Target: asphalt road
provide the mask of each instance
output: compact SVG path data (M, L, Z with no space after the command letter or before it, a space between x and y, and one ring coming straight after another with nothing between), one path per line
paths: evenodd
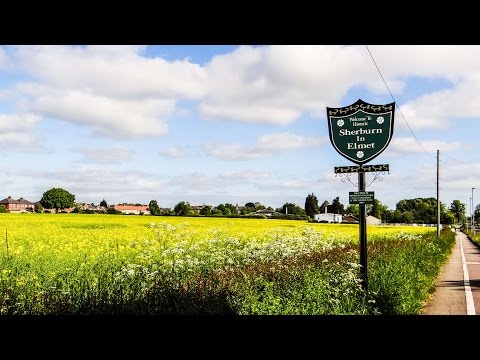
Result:
M422 313L424 315L480 315L480 248L468 238L468 236L462 232L458 232L456 238L456 244L448 261L442 271L437 282L435 291L427 303Z

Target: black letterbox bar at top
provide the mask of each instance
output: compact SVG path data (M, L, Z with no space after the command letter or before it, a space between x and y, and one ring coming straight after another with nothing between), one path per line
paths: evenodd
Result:
M388 171L389 173L389 164L382 164L380 165L364 165L362 166L358 165L352 166L348 166L334 167L334 172L337 173L348 173L369 172L383 172Z

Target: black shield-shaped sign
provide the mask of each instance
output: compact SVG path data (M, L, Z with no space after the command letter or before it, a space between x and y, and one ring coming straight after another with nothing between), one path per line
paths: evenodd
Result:
M364 164L373 159L383 152L388 145L393 135L395 102L383 105L376 105L367 103L360 99L353 104L346 107L338 108L331 108L327 107L327 115L330 139L332 144L338 153L355 163L360 165Z

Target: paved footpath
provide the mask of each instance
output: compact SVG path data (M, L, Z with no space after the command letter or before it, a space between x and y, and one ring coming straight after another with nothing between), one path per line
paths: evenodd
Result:
M480 315L480 248L475 244L462 232L458 232L456 238L456 244L448 261L442 271L437 282L435 291L425 307L422 314L425 315Z

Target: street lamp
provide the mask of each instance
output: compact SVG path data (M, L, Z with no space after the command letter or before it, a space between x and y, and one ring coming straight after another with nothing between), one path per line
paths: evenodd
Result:
M472 223L473 233L475 237L475 228L474 211L474 204L473 191L475 188L476 187L472 187L472 206L471 210L472 214Z
M470 229L471 232L472 228L471 230L472 220L472 198L471 196L469 200L470 200L469 206L470 208L470 221L468 222L468 226Z

